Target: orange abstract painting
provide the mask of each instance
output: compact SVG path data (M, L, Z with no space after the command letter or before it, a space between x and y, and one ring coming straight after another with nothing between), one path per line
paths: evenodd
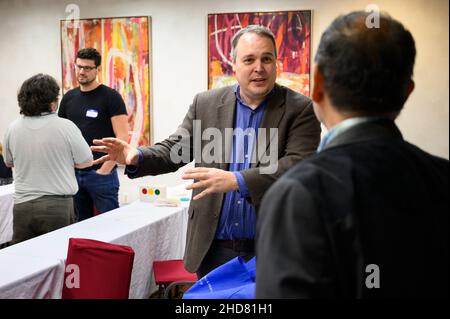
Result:
M232 68L231 41L235 33L249 25L263 25L270 29L275 36L278 55L277 64L277 83L281 84L307 96L310 94L310 63L311 31L311 11L283 11L277 12L232 13L208 14L208 89L215 88L237 83Z
M61 44L63 93L78 86L75 74L74 65L77 51L83 48L92 47L98 50L102 56L101 72L99 72L98 81L118 91L124 100L127 108L129 128L129 143L134 146L149 145L151 141L150 130L150 79L149 32L150 24L149 17L126 17L122 18L108 18L69 20L61 20Z

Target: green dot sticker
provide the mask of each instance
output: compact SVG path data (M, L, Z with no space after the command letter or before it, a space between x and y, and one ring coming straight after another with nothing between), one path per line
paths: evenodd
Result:
M160 194L160 190L158 189L156 189L155 192L156 195L159 195Z

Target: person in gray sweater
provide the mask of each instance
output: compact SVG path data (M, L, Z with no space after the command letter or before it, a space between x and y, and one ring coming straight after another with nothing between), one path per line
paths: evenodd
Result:
M11 123L6 132L4 139L4 153L6 166L14 168L15 189L13 215L13 237L12 244L17 243L71 224L74 220L74 213L73 196L78 189L74 168L82 168L92 165L92 153L77 126L67 119L59 118L55 112L58 105L59 86L52 76L41 74L37 74L23 83L18 94L18 101L21 117Z

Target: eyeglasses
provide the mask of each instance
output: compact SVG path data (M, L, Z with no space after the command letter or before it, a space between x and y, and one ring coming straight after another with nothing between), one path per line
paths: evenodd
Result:
M98 68L95 66L83 66L75 64L75 68L78 70L93 71L91 70Z

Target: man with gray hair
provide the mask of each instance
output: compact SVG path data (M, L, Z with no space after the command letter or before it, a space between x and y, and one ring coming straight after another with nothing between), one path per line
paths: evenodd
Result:
M173 172L195 159L195 168L187 170L181 178L195 180L188 188L193 190L193 197L189 209L189 217L185 255L185 268L201 277L211 270L239 255L247 260L254 256L254 241L257 213L262 196L272 183L288 169L315 151L320 138L320 126L314 114L310 99L285 87L275 84L277 56L275 38L270 30L261 26L251 25L237 32L232 41L233 69L239 84L197 94L183 122L169 138L151 147L133 148L125 142L112 138L94 140L93 150L109 153L95 163L111 160L127 165L127 173L130 178ZM216 137L226 135L224 139L206 140L207 132ZM270 161L264 160L264 152L270 148ZM245 132L242 140L236 132ZM177 160L179 154L185 155L182 160ZM210 146L220 140L216 148ZM200 124L205 130L197 130ZM265 139L266 143L259 143Z

